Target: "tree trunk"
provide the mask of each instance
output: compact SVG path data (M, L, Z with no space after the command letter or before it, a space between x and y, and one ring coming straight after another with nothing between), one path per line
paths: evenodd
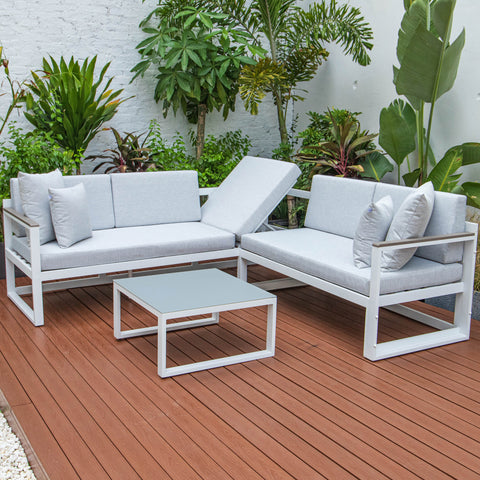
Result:
M288 132L286 124L286 118L282 103L281 92L277 89L275 89L274 94L275 101L277 108L277 113L279 128L281 143L286 144L289 142L288 136ZM296 203L296 198L292 196L288 195L287 198L288 220L288 228L298 228L298 221L297 216L295 211Z
M197 128L196 151L196 158L198 162L203 152L205 139L205 128L207 108L206 104L198 104L198 117Z

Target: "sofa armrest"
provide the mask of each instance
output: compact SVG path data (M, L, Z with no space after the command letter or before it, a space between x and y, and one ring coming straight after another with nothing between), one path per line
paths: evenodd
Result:
M310 191L293 188L289 190L288 195L299 198L305 199L309 200L311 196L311 192Z
M198 189L201 197L207 197L211 195L217 188L218 187L203 187Z
M374 302L378 304L379 300L381 268L381 256L383 251L409 248L414 247L463 242L464 244L464 251L462 263L463 267L462 280L467 291L473 288L473 279L475 264L475 258L477 238L477 225L466 221L466 231L464 232L438 236L432 236L420 238L416 238L399 241L391 241L377 242L372 245L370 296L370 302Z
M443 244L450 243L456 243L469 241L473 241L476 236L474 232L463 232L438 236L432 236L400 240L376 242L371 247L384 251L389 250L395 250L408 248Z
M11 207L7 207L3 209L4 214L7 214L10 218L13 221L18 224L27 228L30 228L39 227L39 224L24 215L21 214L12 208Z

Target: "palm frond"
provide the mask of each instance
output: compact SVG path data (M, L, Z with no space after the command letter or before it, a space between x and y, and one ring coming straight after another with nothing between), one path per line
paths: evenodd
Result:
M362 65L368 65L371 61L368 53L372 48L373 32L369 25L361 14L359 9L348 4L338 5L336 0L322 1L311 4L307 11L299 10L289 32L289 40L296 43L305 42L309 45L317 45L322 42L334 42L342 46L345 53L352 56L353 60Z

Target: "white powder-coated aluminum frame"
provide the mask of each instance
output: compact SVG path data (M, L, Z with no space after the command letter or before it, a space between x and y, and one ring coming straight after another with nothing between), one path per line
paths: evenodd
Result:
M271 294L216 269L210 270L160 274L142 278L138 277L113 281L114 317L114 335L118 340L134 337L158 333L158 373L162 378L274 356L275 351L276 297ZM219 323L220 312L250 308L267 305L266 348L262 350L177 366L167 368L167 332ZM121 294L133 300L158 318L157 326L122 331L121 326ZM168 320L212 313L211 317L194 320L187 320L167 324ZM193 295L197 298L192 301L189 297Z

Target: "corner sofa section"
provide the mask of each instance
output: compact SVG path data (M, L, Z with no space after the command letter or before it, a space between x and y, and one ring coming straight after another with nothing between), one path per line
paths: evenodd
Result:
M214 260L223 260L238 256L237 238L242 234L255 231L292 187L300 173L298 167L290 163L255 157L245 157L217 189L199 189L197 172L187 171L87 175L63 177L64 187L69 188L81 182L85 188L87 201L85 207L88 211L93 235L64 249L55 240L40 245L38 232L40 226L24 215L18 180L12 179L11 186L12 198L4 201L4 221L7 288L8 296L36 326L44 325L43 306L43 291L108 282L107 274ZM31 286L16 286L14 265L31 278ZM20 297L25 294L33 294L33 309ZM208 195L207 200L202 207L199 198Z

